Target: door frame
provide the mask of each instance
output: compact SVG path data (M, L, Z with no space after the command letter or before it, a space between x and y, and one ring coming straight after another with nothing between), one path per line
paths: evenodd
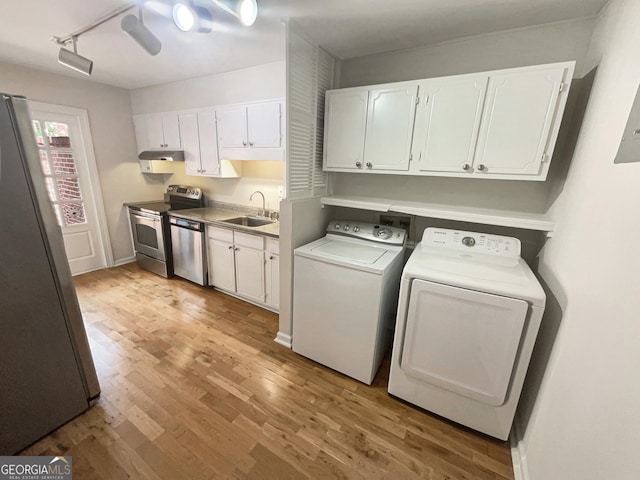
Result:
M36 111L73 116L77 119L82 139L80 147L86 160L89 183L86 187L89 188L96 214L96 220L99 233L100 246L105 260L105 267L110 268L114 266L114 260L112 247L110 239L101 187L87 110L79 108L28 100L31 118L33 118L32 112ZM79 272L79 274L88 272Z

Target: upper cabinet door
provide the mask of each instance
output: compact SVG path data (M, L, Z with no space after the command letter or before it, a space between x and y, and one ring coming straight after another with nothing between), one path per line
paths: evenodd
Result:
M512 174L536 176L540 174L541 164L552 152L546 151L553 127L556 135L561 116L557 115L558 99L565 70L564 66L543 66L523 71L497 73L490 76L487 95L474 166L476 172L488 174ZM548 148L553 149L554 140Z
M427 81L421 95L424 108L421 114L420 122L416 121L415 144L421 152L419 170L425 172L472 172L476 144L488 79L487 75L454 79ZM418 153L414 147L414 155Z
M266 103L251 104L247 108L248 142L250 147L263 148L279 148L281 145L281 106L279 102L270 102Z
M218 144L215 111L206 111L198 112L198 122L200 146L202 175L215 176L220 175L220 164L218 152Z
M185 169L186 173L192 175L196 175L200 174L202 169L200 163L201 155L198 128L198 115L195 113L183 113L179 115L180 128L182 135L182 141L184 153Z
M218 127L219 148L243 148L248 146L247 117L247 108L243 106L228 108L217 110Z
M146 116L147 128L147 141L146 143L149 149L161 149L165 148L165 143L164 139L163 126L162 116L157 114L153 115Z
M325 99L324 163L325 169L346 170L363 170L364 165L363 160L367 118L368 90L364 89L351 89L344 91L327 91Z
M178 150L182 148L178 114L176 113L161 113L162 128L164 137L164 148L169 149L174 149Z
M408 170L409 166L414 122L418 89L418 84L391 88L375 89L370 91L369 96L364 154L364 170Z

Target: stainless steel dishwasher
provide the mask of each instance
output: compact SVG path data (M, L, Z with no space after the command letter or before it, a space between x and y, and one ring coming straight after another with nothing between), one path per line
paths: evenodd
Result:
M200 222L173 216L170 217L171 231L171 242L172 244L174 275L181 277L203 286L207 285L207 263L205 245L205 233L204 224Z

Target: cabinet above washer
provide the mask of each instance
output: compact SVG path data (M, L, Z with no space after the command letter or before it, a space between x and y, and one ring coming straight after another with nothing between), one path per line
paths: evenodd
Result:
M575 62L559 63L382 85L327 91L325 130L324 170L338 172L377 173L545 181L566 103Z

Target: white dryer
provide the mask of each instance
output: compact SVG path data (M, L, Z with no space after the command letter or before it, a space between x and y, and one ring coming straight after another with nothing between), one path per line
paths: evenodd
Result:
M404 256L405 230L361 222L345 221L333 221L328 224L326 236L294 250L293 331L293 351L367 384L371 384L383 358L390 347Z
M503 440L508 438L545 304L545 293L532 271L520 256L521 246L517 238L438 228L427 228L420 243L410 257L403 271L402 276L388 391L397 397L461 424Z

